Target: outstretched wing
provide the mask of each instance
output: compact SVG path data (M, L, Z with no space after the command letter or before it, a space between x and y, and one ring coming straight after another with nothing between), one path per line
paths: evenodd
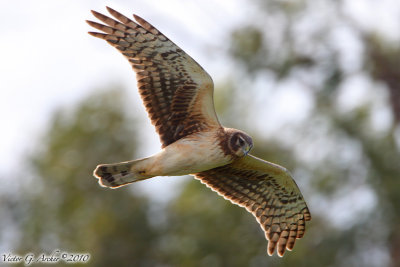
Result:
M278 256L283 256L286 249L291 250L294 246L296 239L303 237L305 230L305 221L311 220L311 216L306 204L300 191L295 182L286 169L277 165L262 160L250 155L248 155L235 161L230 164L195 174L195 177L222 196L233 203L244 207L256 217L268 240L268 254L272 255L277 247Z
M150 118L158 133L163 147L168 145L185 136L213 127L220 127L213 105L213 83L211 78L202 67L181 49L150 24L138 16L134 14L135 22L107 6L109 12L116 20L92 10L93 15L107 25L87 20L88 24L105 33L89 32L93 36L105 40L120 51L129 61L137 75L139 92Z

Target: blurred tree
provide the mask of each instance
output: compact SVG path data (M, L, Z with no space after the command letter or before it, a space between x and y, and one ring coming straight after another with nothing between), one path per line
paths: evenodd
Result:
M153 266L154 251L150 249L155 241L156 234L151 226L147 215L148 203L146 198L124 188L113 190L101 188L91 174L98 163L122 161L133 158L137 142L134 118L126 116L124 100L126 96L120 88L93 94L78 105L74 111L61 110L56 113L48 130L42 139L41 146L32 154L31 161L33 165L34 178L29 182L21 199L23 222L23 229L18 250L23 254L31 251L36 253L51 252L57 248L62 251L87 253L91 254L90 266Z
M384 83L389 93L389 103L392 109L394 121L390 128L386 131L383 137L378 139L372 140L364 137L363 141L366 152L373 161L373 168L378 174L376 182L380 189L379 191L383 204L388 205L390 209L388 213L389 245L394 266L400 266L400 213L400 197L399 193L400 185L400 146L399 137L396 146L396 129L400 133L400 46L397 42L396 45L382 39L377 38L375 34L371 33L364 33L364 39L368 53L365 62L366 68L374 79Z
M391 42L385 41L385 39L381 38L372 33L363 33L364 40L368 54L366 61L366 68L370 73L373 78L383 82L388 88L390 95L390 101L396 121L400 123L400 68L399 70L400 62L400 47L397 43L393 45Z

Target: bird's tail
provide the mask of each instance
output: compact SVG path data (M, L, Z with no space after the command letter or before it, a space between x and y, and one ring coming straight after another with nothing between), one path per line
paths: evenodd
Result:
M148 176L145 171L139 167L143 161L147 159L139 159L136 160L118 163L112 164L102 164L97 166L93 173L94 176L99 179L99 185L106 187L115 188L129 184L135 182L153 177L154 176Z

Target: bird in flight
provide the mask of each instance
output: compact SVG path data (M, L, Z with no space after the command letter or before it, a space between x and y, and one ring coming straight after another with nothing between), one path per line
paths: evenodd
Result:
M157 176L176 176L190 174L223 197L233 203L245 208L254 215L263 230L268 241L268 254L272 255L276 249L278 256L283 256L286 250L292 250L297 239L303 237L305 230L305 222L311 220L311 215L299 189L289 172L283 167L263 160L249 154L253 144L252 138L241 130L223 127L220 123L215 112L213 100L213 81L207 72L193 59L174 43L149 23L137 15L133 15L134 21L107 6L108 11L114 19L92 10L93 15L103 23L87 21L89 25L102 32L89 32L92 36L105 40L126 57L136 74L139 92L150 119L160 137L162 148L160 152L146 158L111 164L100 164L94 171L94 176L99 179L100 186L115 188Z

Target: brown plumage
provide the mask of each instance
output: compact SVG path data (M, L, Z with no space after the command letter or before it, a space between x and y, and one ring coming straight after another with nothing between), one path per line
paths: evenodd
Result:
M268 248L268 254L272 255L277 245L278 255L283 256L285 249L292 250L296 239L303 237L305 229L305 222L310 220L311 216L299 189L289 173L283 167L266 162L251 155L247 155L227 165L199 173L195 174L195 177L222 196L233 203L245 208L255 216L261 227L265 232L266 237L269 241Z
M183 137L210 127L219 125L215 112L206 115L203 110L213 96L213 82L211 78L199 64L155 28L143 19L136 15L134 17L140 25L107 6L108 12L120 21L114 20L95 11L92 11L93 15L109 26L100 24L96 22L88 21L89 25L106 33L89 32L94 36L105 40L120 51L128 60L136 73L138 82L138 89L151 121L160 137L163 148Z
M252 138L242 131L221 126L215 113L213 101L213 83L210 77L199 64L155 28L137 15L133 15L136 22L108 7L107 9L115 20L92 10L93 15L107 25L90 21L86 21L93 27L105 33L89 32L93 36L105 40L120 51L128 60L136 73L138 82L138 88L145 107L162 143L162 150L151 157L119 163L98 165L94 172L95 177L99 179L99 183L103 186L114 188L156 176L180 175L191 174L228 200L245 208L255 216L269 241L267 254L272 255L276 249L279 256L283 256L286 250L292 250L296 239L304 236L305 222L311 219L310 213L298 187L288 171L280 166L257 158L247 154L253 145Z

